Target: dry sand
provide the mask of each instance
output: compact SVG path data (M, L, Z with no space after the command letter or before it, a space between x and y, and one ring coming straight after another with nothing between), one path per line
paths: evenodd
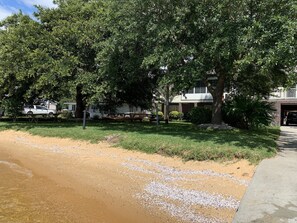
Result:
M225 163L207 162L184 162L178 158L165 157L157 154L151 155L137 152L114 148L106 142L95 144L67 139L36 137L24 132L5 131L0 133L0 222L71 222L122 223L205 222L231 222L239 203L254 172L255 167L244 160Z

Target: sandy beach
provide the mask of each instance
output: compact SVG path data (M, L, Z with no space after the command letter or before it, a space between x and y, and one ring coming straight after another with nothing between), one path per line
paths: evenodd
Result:
M0 137L0 222L69 222L124 223L162 223L167 222L174 223L185 222L231 222L241 199L255 171L255 167L244 160L225 163L209 162L184 162L178 158L165 157L157 154L148 154L116 148L106 142L95 144L67 139L38 137L23 132L11 131L2 131Z

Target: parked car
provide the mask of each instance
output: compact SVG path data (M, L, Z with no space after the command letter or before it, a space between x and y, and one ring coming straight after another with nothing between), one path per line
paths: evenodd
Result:
M297 124L297 112L289 112L286 118L286 125L293 124Z
M46 107L38 105L33 105L29 106L25 106L22 112L23 114L30 115L39 115L52 116L57 113L56 112L56 111L51 109L47 109Z

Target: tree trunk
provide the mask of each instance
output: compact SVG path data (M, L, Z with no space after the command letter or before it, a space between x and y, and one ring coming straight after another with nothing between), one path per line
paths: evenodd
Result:
M222 111L223 99L224 89L225 79L225 75L221 74L220 74L215 88L213 92L212 90L211 92L213 99L212 118L212 124L222 125Z
M223 94L222 93L220 97L219 95L214 97L213 96L213 101L212 118L212 124L218 124L218 125L222 124L222 106L223 102L222 98Z
M81 86L77 86L76 89L76 104L75 117L78 118L83 118L83 112L85 108L83 97L82 91L82 87Z
M168 124L169 122L169 86L167 83L165 91L165 97L164 112L164 116L165 124Z

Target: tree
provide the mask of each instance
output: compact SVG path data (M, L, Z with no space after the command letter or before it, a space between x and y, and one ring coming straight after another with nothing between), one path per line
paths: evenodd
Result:
M76 112L76 117L82 117L82 112L88 103L95 102L107 102L111 105L118 105L125 102L135 106L148 107L152 97L151 84L152 78L145 74L142 69L136 69L139 65L138 54L138 48L131 45L121 44L122 50L109 51L110 47L117 46L112 43L108 45L106 39L112 40L111 35L117 33L112 30L113 22L109 14L105 9L105 1L60 0L55 2L59 5L54 9L49 9L38 7L38 12L34 15L39 19L38 23L27 16L16 16L17 21L6 21L9 30L3 39L7 39L5 48L3 44L3 77L9 73L11 78L23 78L24 82L20 83L10 80L11 86L6 85L8 89L18 89L19 94L31 101L36 97L45 95L48 99L50 95L56 99L63 97L75 97L77 103ZM7 70L19 66L19 64L26 64L16 72ZM21 38L26 31L28 34L25 38ZM13 57L20 59L14 61ZM27 19L25 24L24 21L23 17ZM13 48L16 41L17 47ZM3 83L8 81L3 78ZM107 26L103 23L108 21ZM130 52L134 50L134 55ZM13 54L8 52L12 50ZM104 40L104 44L100 44ZM19 58L17 53L21 55ZM99 67L100 72L98 76Z
M39 11L35 14L40 21L43 27L48 33L54 37L59 47L74 58L75 63L72 63L72 67L62 76L56 78L61 82L68 83L68 92L70 91L74 95L76 102L76 117L82 118L84 110L89 101L88 101L96 89L96 84L98 83L97 74L98 65L95 60L96 56L96 51L94 47L94 43L102 38L100 16L101 10L101 1L68 0L59 0L55 2L59 7L51 9L38 7Z
M204 81L213 97L212 123L219 125L222 121L222 113L223 93L226 88L234 90L244 90L249 93L264 94L269 94L272 88L287 82L288 78L296 74L295 66L296 56L296 4L294 0L275 1L267 0L263 1L243 0L239 1L217 0L200 1L188 0L183 1L155 0L150 1L130 0L130 11L135 12L124 18L132 24L126 28L135 36L140 35L145 39L146 45L142 67L157 67L168 66L167 78L177 89L182 90L199 80ZM157 79L163 79L162 74ZM129 41L125 35L121 36Z
M173 84L169 84L172 83L164 76L158 83L157 87L155 90L155 91L160 98L164 105L164 118L165 124L168 124L169 122L169 105L170 103L173 99L179 92L176 92Z
M123 0L120 4L112 0L56 0L58 7L54 9L38 8L36 15L39 21L37 22L21 14L13 16L2 24L8 28L0 31L1 44L0 51L0 69L1 81L0 98L6 95L21 95L28 99L40 95L61 96L69 93L75 95L77 106L76 117L82 117L82 111L89 102L110 101L114 104L127 103L136 106L148 107L154 92L163 86L168 101L168 86L172 87L172 91L177 92L187 89L199 80L204 81L213 97L212 123L220 124L222 120L222 112L223 94L225 89L246 94L267 95L274 87L288 83L296 74L296 31L297 23L296 2L292 0L265 0L261 1L247 0L232 1L226 0L209 0L205 1L185 0Z
M35 21L28 16L19 13L5 19L0 25L3 29L0 32L0 40L1 44L0 49L0 99L6 98L10 100L17 101L21 104L25 102L32 102L36 97L55 98L61 94L62 84L57 81L55 77L58 76L62 76L69 67L68 65L72 63L72 58L69 54L67 58L63 52L58 49L53 38L42 28L41 24Z
M153 96L153 92L156 84L156 72L160 72L153 67L149 68L142 66L147 48L146 40L142 34L145 30L142 20L139 20L130 13L134 6L134 1L123 1L119 5L117 1L107 1L106 12L103 17L107 35L106 36L105 40L96 44L97 52L97 60L100 68L99 71L99 79L102 80L98 93L94 95L94 100L102 100L108 104L118 104L127 103L130 105L145 109L150 108ZM135 11L136 15L139 12ZM136 32L133 30L139 30Z

